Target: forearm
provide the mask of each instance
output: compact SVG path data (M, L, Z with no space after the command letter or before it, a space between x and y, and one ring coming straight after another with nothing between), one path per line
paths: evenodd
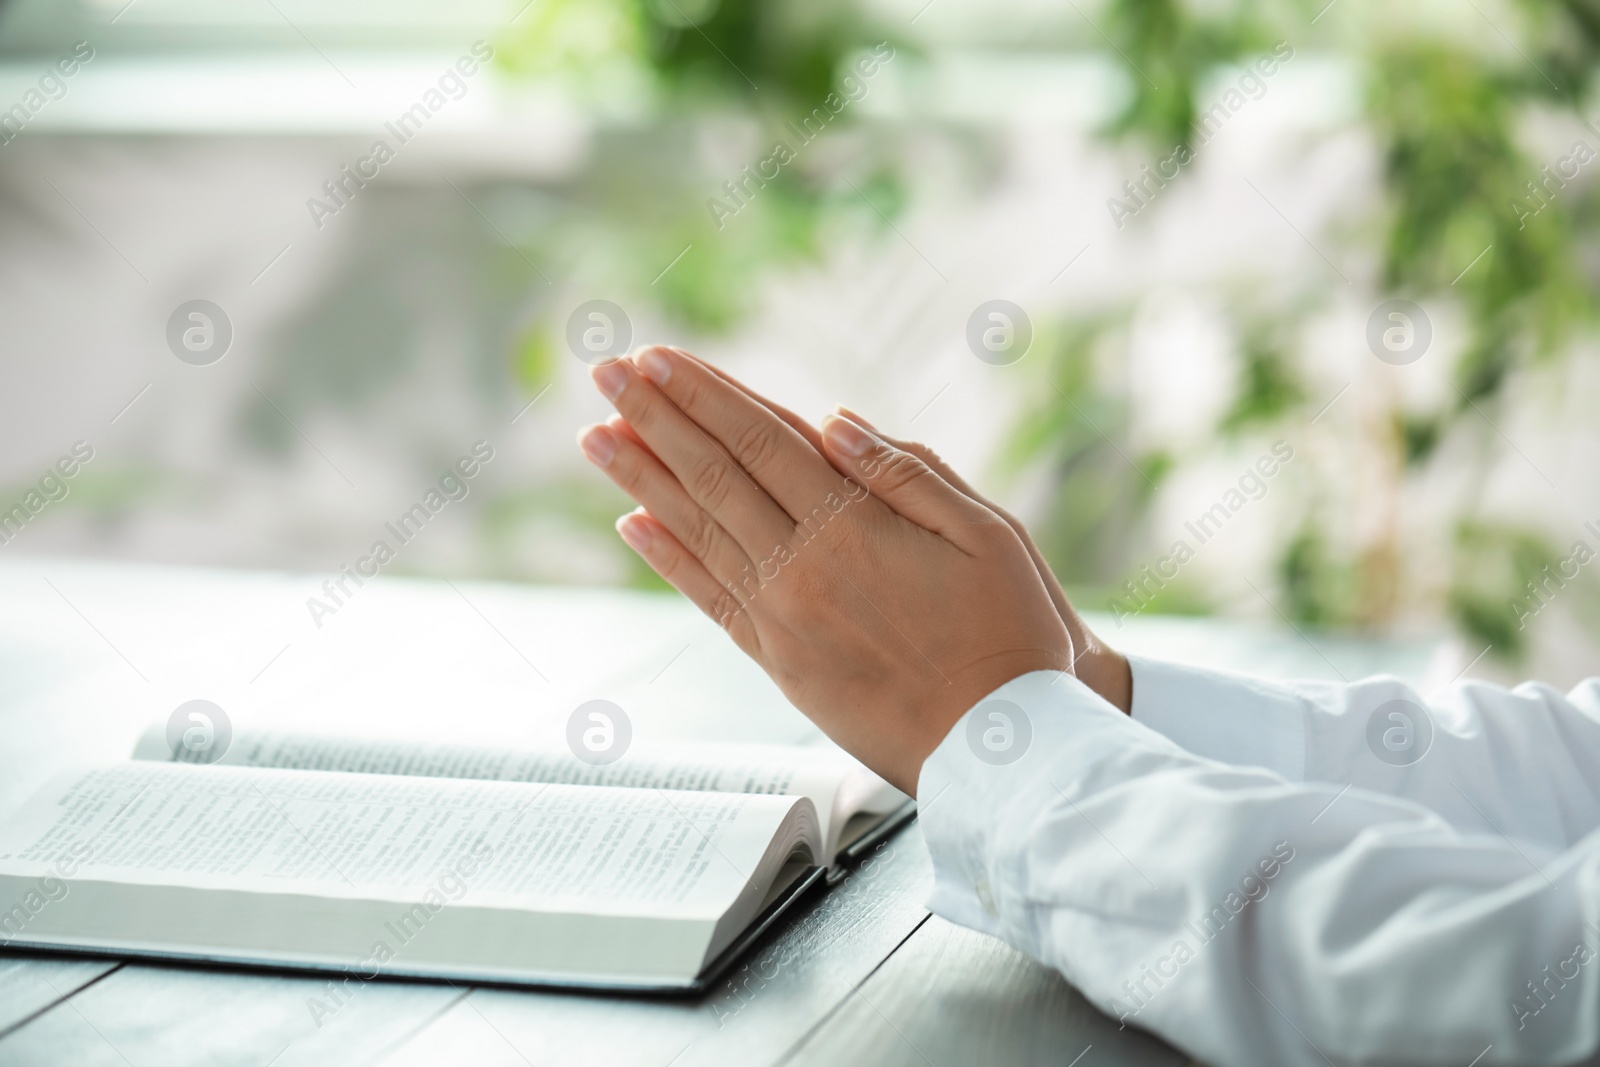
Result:
M1351 684L1279 682L1134 657L1132 717L1197 755L1239 765L1263 767L1292 780L1318 781L1368 790L1421 803L1464 832L1499 832L1562 849L1600 826L1600 682L1586 683L1565 696L1545 686L1527 685L1510 690L1475 682L1449 687L1429 700L1396 678L1374 678Z
M1479 1062L1565 1063L1595 1050L1600 968L1586 965L1595 950L1600 865L1593 840L1561 856L1490 833L1461 834L1415 803L1328 783L1293 783L1271 772L1202 760L1110 708L1079 684L1038 673L1003 686L989 700L1008 700L1030 718L1029 751L1010 765L985 762L969 744L963 719L924 765L918 796L937 879L932 908L953 920L997 934L1065 974L1105 1011L1161 1034L1209 1062L1282 1065L1378 1059L1463 1065L1493 1047ZM1556 991L1537 996L1525 983L1544 981L1547 965L1560 974Z

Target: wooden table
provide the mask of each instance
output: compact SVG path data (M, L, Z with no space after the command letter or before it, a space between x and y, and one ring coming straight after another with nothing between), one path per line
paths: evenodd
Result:
M819 735L708 621L674 598L617 592L383 578L356 589L318 627L305 601L321 592L322 578L11 557L0 562L0 810L12 809L49 776L75 763L124 759L141 730L190 698L214 700L237 725L266 723L331 731L513 743L559 744L567 713L587 698L607 697L629 711L637 738L702 737L815 743ZM0 1066L384 1064L591 1064L686 1067L702 1064L1051 1064L1060 1067L1187 1062L1164 1044L1102 1015L1056 974L994 939L953 926L924 910L932 875L919 827L913 824L765 938L712 994L688 1000L525 992L395 980L369 983L319 1026L309 1007L325 978L0 952ZM1416 646L1382 648L1188 621L1151 619L1103 628L1121 647L1261 671L1324 677L1386 669L1417 676L1428 651Z

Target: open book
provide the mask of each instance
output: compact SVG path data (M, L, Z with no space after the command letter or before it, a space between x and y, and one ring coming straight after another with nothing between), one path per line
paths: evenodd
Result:
M832 863L910 816L909 799L859 764L834 750L778 746L686 744L650 751L638 746L612 765L594 766L568 753L337 739L305 734L240 731L219 762L196 764L156 726L141 739L130 762L70 772L53 780L0 826L0 945L341 971L357 982L383 975L639 990L703 989Z

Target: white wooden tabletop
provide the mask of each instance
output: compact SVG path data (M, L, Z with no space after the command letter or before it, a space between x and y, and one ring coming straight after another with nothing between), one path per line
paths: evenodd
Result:
M367 735L559 746L571 709L591 698L612 699L630 715L635 739L701 738L826 743L716 627L674 596L382 577L356 589L318 627L306 605L326 578L5 556L0 565L0 813L12 809L51 775L75 763L125 759L142 729L192 698L212 700L238 725L265 724ZM932 874L915 823L881 847L840 885L814 897L764 939L711 994L685 1000L578 995L392 981L369 982L331 1016L309 1010L327 980L296 975L75 959L0 951L0 1065L69 1065L532 1064L696 1065L753 1064L1181 1064L1185 1059L1158 1041L1101 1015L1060 977L994 939L952 926L924 910ZM1382 669L1419 678L1429 662L1426 644L1380 646L1193 620L1135 619L1101 633L1129 650L1283 675L1350 678Z

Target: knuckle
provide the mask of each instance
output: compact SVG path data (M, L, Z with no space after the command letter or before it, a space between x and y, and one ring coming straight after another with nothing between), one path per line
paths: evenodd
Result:
M699 410L705 397L706 385L698 374L673 374L673 399L679 408L687 413Z
M651 562L653 567L661 577L671 583L676 584L675 578L679 576L687 562L681 553L673 551L662 553L659 559Z
M730 461L719 455L714 455L700 462L691 477L691 490L696 500L708 511L716 511L725 503L731 487Z
M733 456L747 469L753 470L766 464L774 454L776 448L775 431L773 425L765 421L752 421L736 430L729 442Z
M618 407L626 420L643 437L660 427L664 413L664 402L658 397L643 397L645 390L631 389L625 391L618 399Z
M935 450L927 444L919 440L903 439L884 436L882 441L893 449L909 453L931 464L939 462L939 457Z
M717 545L719 526L708 514L701 512L691 523L683 540L684 547L694 556L703 561L709 559Z
M879 462L874 480L879 486L889 491L897 491L904 488L913 482L932 473L928 465L910 452L896 450Z
M637 497L637 491L642 488L645 480L646 468L633 448L620 447L609 472L618 486L630 495Z

